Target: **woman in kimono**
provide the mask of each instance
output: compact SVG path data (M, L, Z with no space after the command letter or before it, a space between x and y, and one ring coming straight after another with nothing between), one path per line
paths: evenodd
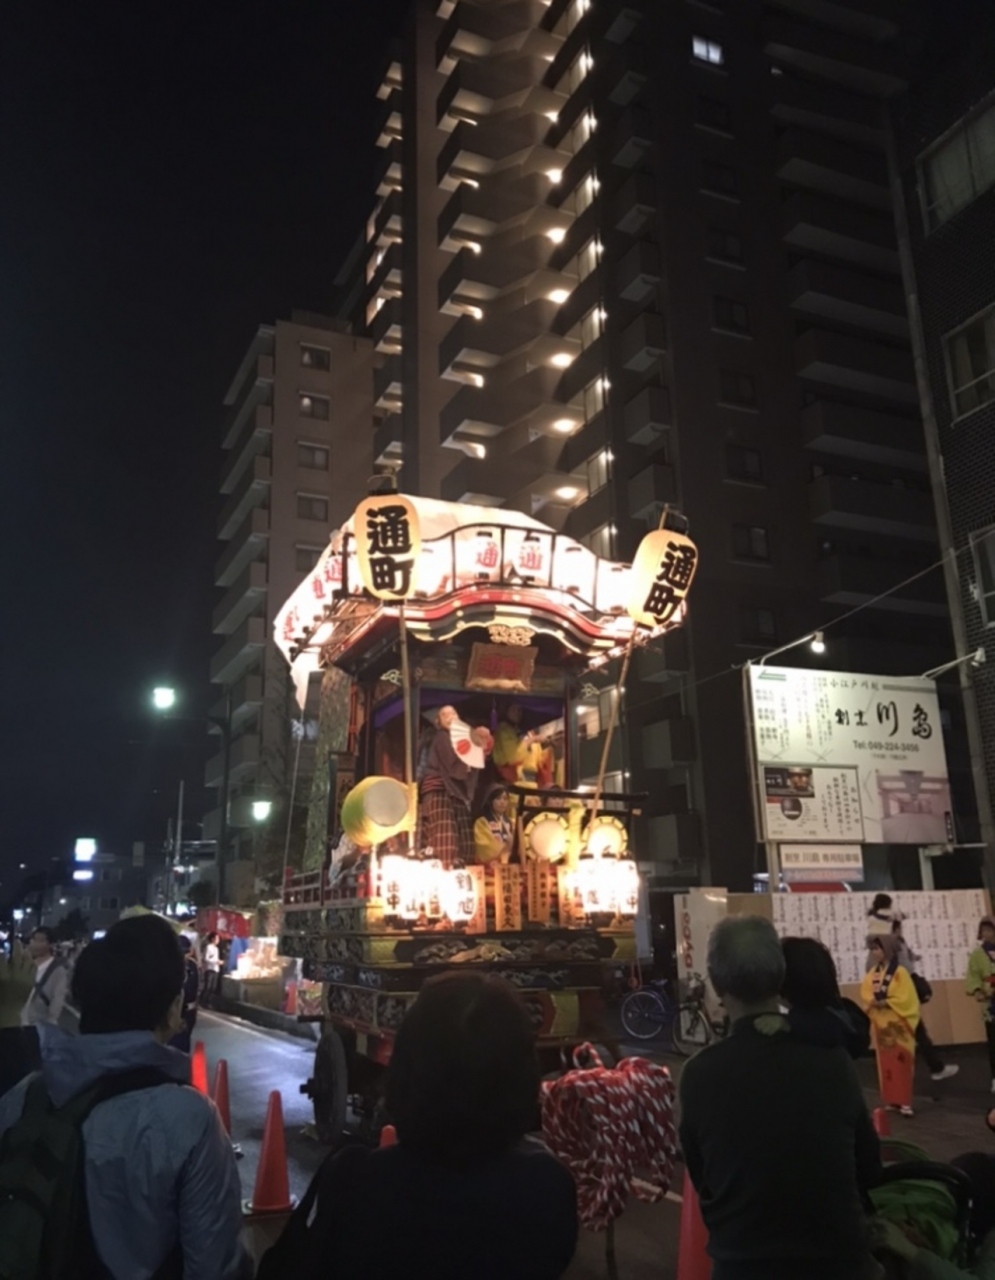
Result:
M969 957L966 979L966 992L981 1004L986 1034L990 1071L992 1078L991 1090L995 1094L995 920L990 915L981 919L978 931L978 945Z
M495 863L507 864L510 860L513 846L513 826L509 815L510 801L508 790L502 786L496 786L487 794L481 815L474 824L474 843L477 862L484 865Z
M920 1017L919 1001L910 974L898 961L898 938L890 934L871 934L868 939L871 965L861 984L862 1003L870 1019L882 1102L908 1116L913 1116L912 1104L915 1057L915 1033Z

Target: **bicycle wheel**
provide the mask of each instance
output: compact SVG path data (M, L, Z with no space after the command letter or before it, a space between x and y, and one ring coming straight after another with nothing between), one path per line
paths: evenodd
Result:
M623 1001L620 1012L621 1020L626 1033L636 1040L650 1040L659 1034L668 1021L666 1006L658 994L649 990L639 990L628 995Z
M700 1006L693 1004L682 1004L678 1009L672 1028L672 1037L674 1049L684 1056L691 1056L712 1041L713 1035L712 1027Z

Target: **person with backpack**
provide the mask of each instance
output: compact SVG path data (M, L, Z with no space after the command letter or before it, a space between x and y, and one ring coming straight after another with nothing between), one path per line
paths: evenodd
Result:
M43 1024L58 1025L65 1005L69 986L69 974L65 962L55 954L52 932L47 927L38 927L31 935L28 947L29 953L36 966L35 982L21 1014L22 1027L37 1027Z
M399 1141L375 1151L361 1145L347 1146L326 1160L277 1244L263 1257L256 1280L382 1280L386 1277L429 1276L434 1280L555 1280L565 1272L575 1252L578 1232L576 1193L572 1174L538 1141L525 1136L539 1124L540 1077L533 1030L521 998L507 983L494 977L467 972L441 975L427 981L399 1028L387 1074L386 1107Z
M175 934L166 920L149 915L122 920L81 954L74 973L72 995L81 1015L78 1037L43 1022L39 1028L43 1068L0 1098L0 1275L7 1280L231 1280L251 1276L251 1265L241 1246L240 1184L234 1154L214 1104L189 1086L189 1058L166 1045L180 1025L185 963Z

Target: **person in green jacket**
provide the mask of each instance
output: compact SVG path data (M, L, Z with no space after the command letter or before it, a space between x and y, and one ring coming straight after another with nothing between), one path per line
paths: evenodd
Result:
M966 979L966 992L982 1004L988 1050L992 1092L995 1093L995 918L986 915L980 922L978 932L979 945L973 950L969 958Z

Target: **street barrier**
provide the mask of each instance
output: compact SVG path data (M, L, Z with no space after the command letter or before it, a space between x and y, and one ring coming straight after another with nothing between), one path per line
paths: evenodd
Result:
M210 1096L208 1082L208 1071L205 1044L199 1040L194 1046L191 1061L191 1085L205 1096Z
M677 1270L677 1280L709 1280L712 1270L712 1264L707 1252L708 1233L701 1216L699 1200L689 1175L685 1170L683 1187Z
M293 1209L295 1203L290 1194L281 1093L275 1090L270 1092L261 1150L252 1199L243 1206L244 1212L250 1215L265 1215L287 1213Z
M226 1132L231 1138L231 1124L228 1068L226 1059L220 1059L217 1064L215 1074L213 1088L211 1096L220 1114Z
M397 1134L395 1126L386 1123L381 1130L379 1145L380 1148L390 1147L397 1144Z
M875 1131L879 1138L887 1138L891 1136L891 1129L889 1113L885 1107L876 1107L872 1113L872 1120Z

